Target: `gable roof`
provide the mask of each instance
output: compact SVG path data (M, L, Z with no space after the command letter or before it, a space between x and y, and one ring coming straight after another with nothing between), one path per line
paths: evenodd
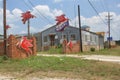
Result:
M101 36L95 32L89 31L81 28L82 31L84 31L97 35ZM50 29L51 28L56 27L56 25L54 25L40 32L41 33ZM70 26L67 27L79 29L78 27ZM87 27L89 27L88 25Z

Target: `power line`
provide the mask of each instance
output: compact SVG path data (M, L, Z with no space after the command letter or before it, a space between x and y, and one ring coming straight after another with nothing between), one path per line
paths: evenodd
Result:
M97 14L104 24L107 25L107 24L101 17L96 9L89 0L88 1L89 3L93 9Z
M102 7L104 11L106 11L105 4L104 6L103 0L101 0L100 5L101 3L101 7Z
M40 15L41 16L46 19L49 23L54 24L45 16L36 8L34 8ZM29 0L28 0L32 7L34 7L34 4Z
M26 0L23 0L26 6L27 7L29 7L27 8L31 10L31 7L27 4L28 3L24 1Z
M25 3L25 0L23 0L24 2L24 3L28 9L33 10L33 8L29 5L28 5L26 1ZM39 15L42 19L43 17L43 21L44 20L43 16L42 18L41 15ZM36 20L36 19L35 18L35 20Z
M75 8L76 4L75 6L75 0L73 0L74 2L73 1L74 5L73 3L74 7L74 16L75 18L76 19L76 9L75 11L76 7ZM75 24L74 22L75 28L77 25L76 24L76 20L75 20Z

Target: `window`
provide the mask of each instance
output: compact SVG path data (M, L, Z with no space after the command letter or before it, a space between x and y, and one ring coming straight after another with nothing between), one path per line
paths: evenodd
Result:
M66 39L66 35L61 35L62 40L63 39Z
M44 36L44 42L47 42L48 40L47 36Z
M97 37L95 35L95 42L97 42Z
M72 34L71 36L71 40L76 40L75 34Z
M90 41L93 41L93 38L92 37L94 36L90 35Z
M85 41L87 41L87 35L85 35Z
M35 37L36 41L38 41L38 37Z

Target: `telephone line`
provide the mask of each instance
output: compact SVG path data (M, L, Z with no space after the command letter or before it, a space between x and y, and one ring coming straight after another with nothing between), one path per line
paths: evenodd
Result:
M89 0L88 1L89 3L93 9L97 14L104 24L107 25L107 24L101 17L96 9Z
M42 14L39 10L35 8L36 11L43 17L50 23L53 24L49 19ZM29 0L28 0L32 7L34 7L34 4Z
M31 7L24 1L26 0L23 0L27 8L31 10Z
M76 20L76 18L76 12L75 8L76 10L75 5L75 0L73 0L74 2L73 1L74 8L74 16ZM74 26L75 24L75 28L77 26L76 23L76 22L75 20Z

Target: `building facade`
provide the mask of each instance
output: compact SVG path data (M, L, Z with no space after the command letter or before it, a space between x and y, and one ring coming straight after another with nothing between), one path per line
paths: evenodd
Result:
M57 32L55 28L57 27L55 26L53 26L39 33L34 34L35 37L36 35L37 43L37 48L38 48L37 50L39 51L49 49L50 46L59 46L57 45L62 44L62 42L65 38L67 41L72 40L73 43L79 42L80 40L79 32L79 28L75 27L69 26L64 29L65 30L61 32ZM83 51L88 51L91 50L89 49L93 47L97 50L105 48L104 47L104 36L96 34L96 33L89 31L84 29L83 31L82 29L82 41Z

